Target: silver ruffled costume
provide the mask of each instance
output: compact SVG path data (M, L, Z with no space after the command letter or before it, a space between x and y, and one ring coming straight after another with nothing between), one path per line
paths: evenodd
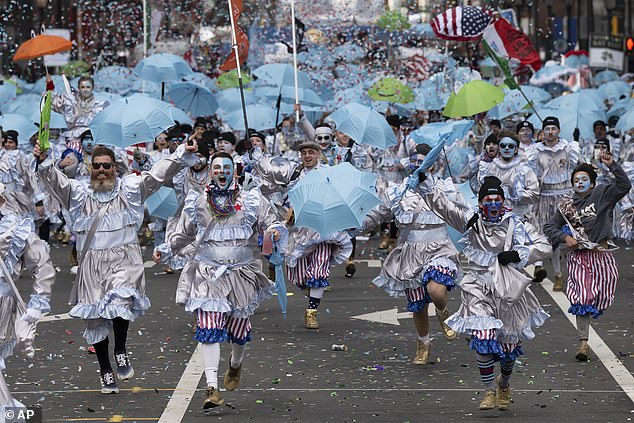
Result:
M226 313L236 318L246 318L252 315L260 303L273 295L273 284L262 271L260 260L253 255L257 245L258 235L268 229L274 228L285 231L282 225L277 222L268 201L262 196L258 188L247 191L241 191L237 199L235 214L224 217L213 217L210 211L206 193L190 192L186 198L184 208L175 231L169 234L166 243L156 249L162 253L162 261L195 242L197 246L195 254L184 267L179 280L176 295L176 302L185 306L186 312L194 312L198 310Z
M534 339L533 328L541 326L549 316L543 309L529 288L513 293L517 299L513 304L502 298L508 287L514 285L513 281L504 281L494 277L493 268L498 260L497 254L502 252L511 220L514 221L511 249L518 252L521 262L508 265L520 269L530 262L548 257L551 252L550 244L544 236L534 231L527 232L527 228L513 213L506 213L498 223L485 222L480 217L471 228L467 229L467 223L471 218L473 213L460 208L448 200L442 189L424 183L418 186L428 205L450 225L464 233L462 240L465 246L463 252L467 259L464 276L459 283L461 290L461 305L458 311L448 318L446 323L457 332L472 333L471 348L482 354L493 354L496 359L512 360L522 354L520 347L522 339ZM478 338L475 333L494 333L493 337L489 339Z
M5 215L0 221L0 253L7 271L12 275L13 283L18 279L23 268L30 274L33 281L32 293L25 307L46 313L50 311L50 301L51 291L55 276L55 272L51 263L48 246L31 232L32 221L15 215ZM5 367L5 359L12 355L16 344L23 352L28 353L32 346L33 339L29 337L23 339L24 334L16 333L16 325L27 324L20 321L17 306L17 302L12 286L5 280L4 272L0 272L0 373ZM13 399L1 373L0 374L0 406L22 406ZM34 336L33 330L27 335Z
M196 164L196 156L185 152L182 146L169 158L161 161L155 165L151 172L143 172L140 176L132 175L117 179L113 192L94 192L89 183L68 179L53 163L49 157L39 165L39 174L50 192L68 212L71 220L71 230L77 235L77 250L80 256L94 220L99 217L94 236L83 257L79 257L78 273L69 303L74 306L70 312L71 316L84 319L87 327L84 336L91 345L99 342L107 337L111 320L118 316L129 321L143 315L151 304L145 293L145 282L143 261L137 233L144 220L144 200L169 180L185 165ZM105 211L99 216L100 210L105 207Z
M423 197L418 191L407 189L401 198L401 194L407 186L407 179L399 185L391 185L386 192L381 203L367 214L363 223L363 229L369 229L383 222L388 222L394 219L399 227L399 237L398 244L383 263L379 276L372 281L393 297L405 297L407 289L413 289L425 286L428 280L434 280L447 286L451 289L459 276L458 252L450 240L446 223L426 204ZM424 304L407 304L411 311L419 311ZM451 189L445 181L430 176L440 186Z

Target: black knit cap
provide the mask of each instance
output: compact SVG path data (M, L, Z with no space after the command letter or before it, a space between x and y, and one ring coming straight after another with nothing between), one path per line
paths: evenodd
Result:
M533 133L534 131L534 126L528 121L521 121L523 122L519 122L516 126L516 133L519 133L522 128L529 128Z
M542 129L549 125L553 125L557 127L558 128L560 128L560 123L558 118L554 116L549 116L545 118L542 123Z
M218 141L221 140L227 141L234 145L236 144L237 140L235 136L232 132L224 132L222 133L221 133L218 139Z
M502 189L501 182L497 177L490 176L485 177L478 194L478 200L480 201L488 195L500 195L505 198L504 190Z
M194 128L201 127L206 128L207 122L205 118L201 117L197 117L194 124Z
M7 140L11 140L15 142L17 145L18 141L18 132L14 130L9 130L5 132L5 136Z
M608 152L610 151L610 141L606 138L601 138L596 141L594 146L595 148L599 146L605 146Z
M197 141L197 146L198 148L197 152L201 154L208 160L209 160L210 154L210 149L214 147L214 142L213 138L211 138L203 136L200 140Z
M590 164L588 163L583 163L574 168L574 169L571 175L571 179L570 180L572 185L575 174L579 172L586 172L589 176L592 184L594 185L596 181L597 175L595 168Z
M502 127L501 122L501 121L497 119L494 119L489 122L489 126L494 125L500 128Z
M432 149L428 144L424 143L420 144L417 144L415 149L415 153L413 154L420 154L426 156L427 156Z
M261 133L254 129L252 129L250 128L248 132L249 134L249 138L254 137L261 139L264 142L266 139L266 137Z
M484 141L484 145L493 144L499 145L499 140L498 135L494 134L490 134Z

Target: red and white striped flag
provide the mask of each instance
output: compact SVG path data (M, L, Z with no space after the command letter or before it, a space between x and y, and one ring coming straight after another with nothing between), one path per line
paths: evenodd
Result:
M465 42L478 40L487 26L491 22L492 18L491 14L487 11L479 7L469 6L459 6L450 9L438 15L432 20L431 25L432 29L438 38L454 41L460 41Z

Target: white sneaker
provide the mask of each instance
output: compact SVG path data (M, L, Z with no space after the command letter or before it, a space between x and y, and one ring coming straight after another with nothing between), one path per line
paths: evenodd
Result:
M78 272L78 266L74 266L70 268L70 272L72 275L76 275Z

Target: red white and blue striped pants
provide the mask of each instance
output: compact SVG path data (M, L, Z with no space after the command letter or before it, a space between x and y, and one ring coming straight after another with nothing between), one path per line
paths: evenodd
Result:
M571 251L567 256L568 274L566 294L571 304L572 305L593 306L600 311L605 310L612 305L619 275L614 256L609 252L599 252L587 250Z

